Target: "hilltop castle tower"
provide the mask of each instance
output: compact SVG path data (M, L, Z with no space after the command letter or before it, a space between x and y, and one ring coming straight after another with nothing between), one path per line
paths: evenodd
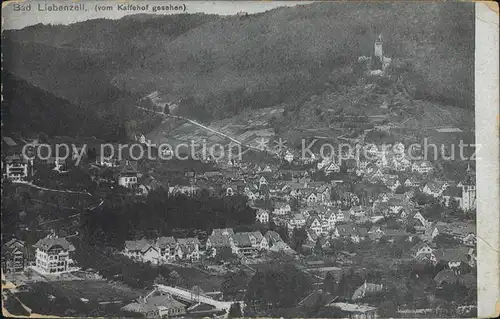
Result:
M462 207L464 211L469 211L476 208L476 190L475 179L472 173L470 168L470 164L468 164L465 180L462 183Z
M374 44L374 53L375 57L379 58L382 63L383 61L383 45L382 34L380 34Z

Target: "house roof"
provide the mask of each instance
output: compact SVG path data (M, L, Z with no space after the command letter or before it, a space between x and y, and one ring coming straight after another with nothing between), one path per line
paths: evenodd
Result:
M438 284L441 284L442 282L453 283L457 281L458 281L458 277L453 271L449 269L445 269L437 273L437 274L434 279Z
M212 234L214 235L218 235L225 236L224 233L228 233L229 236L233 236L234 234L234 230L231 228L223 228L221 229L213 229Z
M269 215L268 211L263 209L258 209L256 215L256 217L260 217L261 215L265 215L265 214Z
M270 244L274 244L278 242L281 242L282 240L280 236L277 232L273 231L267 231L265 235L264 236L266 239Z
M255 232L250 232L247 234L251 237L254 237L258 243L259 242L262 241L262 240L264 237L260 231L253 231Z
M312 292L297 304L300 306L307 307L313 307L318 305L318 301L322 303L321 306L324 306L334 301L337 297L328 292L324 291L321 289L317 289Z
M41 239L32 247L37 248L39 248L45 250L47 250L55 246L60 246L65 250L70 251L74 251L75 249L73 245L69 242L68 242L66 238L51 237L48 237Z
M236 246L241 247L248 247L252 246L250 238L248 234L249 233L235 233L233 237L234 242Z
M301 213L296 213L296 215L295 213L291 219L294 220L305 220L305 216Z
M16 238L12 238L3 245L5 249L6 248L24 248L25 246L25 242L20 240Z
M230 241L228 236L218 234L216 235L212 235L208 237L208 239L210 242L211 246L218 247L230 247L231 245Z
M381 231L380 226L374 225L373 225L368 232L368 233L372 233L379 232Z
M8 163L26 163L28 162L26 158L17 154L12 154L14 155L9 155L5 157L5 162Z
M121 308L124 311L126 311L145 314L150 312L154 312L158 310L157 306L152 305L142 302L133 302Z
M185 305L178 301L174 299L171 295L167 294L162 295L160 294L161 295L156 295L146 298L146 303L150 305L153 305L159 307L164 307L169 309L174 308L185 308Z
M198 238L194 237L190 237L188 238L179 238L177 239L177 243L180 245L200 245L200 242Z
M365 283L356 289L353 294L351 299L353 300L360 299L364 297L368 294L372 294L374 293L381 292L383 289L383 285L381 284L367 283L365 281Z
M342 225L338 225L337 228L337 229L339 236L350 236L357 235L357 232L355 226L350 224L346 224Z
M444 184L444 182L433 181L429 181L431 182L426 183L426 185L430 190L430 191L434 193L438 193L442 191L442 187Z
M286 252L295 253L286 243L282 241L279 241L274 243L270 250L276 252Z
M137 251L144 252L154 245L154 242L150 240L144 238L139 240L125 241L125 249L131 251Z
M159 237L156 242L157 246L161 248L163 247L176 245L176 241L175 238L171 237Z
M412 253L416 253L426 246L429 246L424 242L420 242L418 243L411 248L410 250Z
M275 208L284 208L288 206L289 206L289 204L285 202L276 202L275 204Z
M137 172L137 161L131 161L127 160L121 163L120 162L120 166L119 170L120 174L136 174Z

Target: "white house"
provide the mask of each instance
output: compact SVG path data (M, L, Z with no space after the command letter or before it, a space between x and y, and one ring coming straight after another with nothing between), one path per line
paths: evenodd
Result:
M306 217L301 213L297 213L296 215L295 213L289 221L289 224L293 227L303 227L306 223Z
M412 166L412 170L413 172L417 172L421 174L425 174L430 172L433 170L433 166L432 165L429 161L425 160L423 161L418 161L413 163Z
M27 159L19 155L15 154L10 156L6 156L5 161L5 176L9 179L15 181L19 181L23 180L28 177L29 169L29 164Z
M340 167L335 162L331 162L330 164L326 166L325 171L326 174L328 175L332 173L339 173L340 171Z
M179 247L180 254L180 258L186 260L193 262L194 261L198 261L200 257L199 248L200 243L198 239L193 237L194 238L179 238L177 239L177 243Z
M319 218L317 217L311 217L309 221L308 220L309 228L310 230L314 231L314 233L318 235L322 233L322 224Z
M179 246L175 238L171 237L159 237L156 241L156 247L158 248L160 256L163 261L173 261L181 257L181 252L179 248Z
M306 202L309 204L316 203L318 200L318 196L317 196L315 191L313 190L310 190L306 196Z
M436 260L436 258L433 253L433 249L428 245L422 242L421 242L412 247L411 250L411 256L416 259L421 260L429 260L433 262L437 261Z
M128 161L127 159L121 166L120 164L120 169L118 177L118 185L128 188L133 188L137 186L138 180L137 162L133 161Z
M284 157L285 160L290 163L293 161L294 157L292 153L288 150L287 151Z
M422 190L422 192L428 195L430 195L434 197L438 197L442 195L443 191L448 187L447 183L435 181L433 181L426 183L426 184Z
M266 210L260 209L259 208L256 214L256 221L260 223L267 224L269 221L269 214Z
M281 202L277 202L273 211L273 214L278 215L285 215L291 212L291 208L289 204Z
M139 240L127 241L126 240L125 245L123 252L124 255L130 258L136 259L143 262L150 262L153 264L158 264L162 258L161 259L160 251L156 245L154 241L144 239Z
M59 238L53 235L50 235L38 241L33 247L35 250L35 263L37 270L43 273L50 274L61 273L70 270L70 267L73 262L69 254L75 250L74 246L64 238Z

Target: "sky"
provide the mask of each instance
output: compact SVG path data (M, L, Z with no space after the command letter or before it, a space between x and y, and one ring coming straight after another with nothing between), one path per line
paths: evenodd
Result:
M123 1L89 1L68 0L64 1L11 1L2 3L2 29L20 29L32 25L40 23L45 24L62 24L66 25L76 22L99 18L118 19L126 15L142 13L153 13L150 7L154 6L171 4L174 5L185 4L187 9L185 13L192 13L203 12L209 14L232 15L242 11L249 13L255 13L270 10L282 6L294 6L298 4L304 4L312 2L286 1ZM43 11L39 10L39 6L44 10L46 3L49 7L53 4L63 5L84 2L86 11L74 11L70 12L66 11L55 12ZM122 11L118 10L118 4L149 4L149 10L145 11ZM23 11L15 10L17 4L21 6L26 5L31 3L31 11ZM96 5L104 6L109 4L113 9L110 11L96 11ZM178 11L162 11L155 14L161 14L184 13Z

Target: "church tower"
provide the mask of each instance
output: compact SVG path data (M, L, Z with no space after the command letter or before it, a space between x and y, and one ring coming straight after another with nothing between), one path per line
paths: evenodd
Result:
M374 47L374 54L382 63L383 61L383 45L382 34L380 34L375 42Z
M462 183L462 209L465 211L469 211L476 208L476 186L475 179L472 173L470 168L470 164L468 164L465 179Z

